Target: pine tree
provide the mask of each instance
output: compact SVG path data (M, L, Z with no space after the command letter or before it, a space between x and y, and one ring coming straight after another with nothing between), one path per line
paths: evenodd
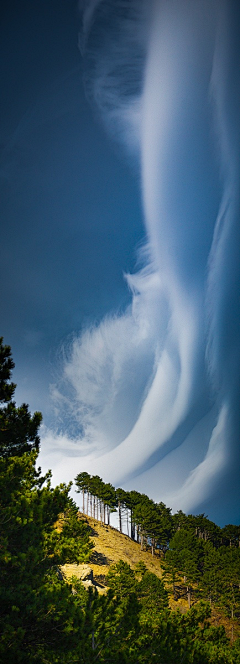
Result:
M23 404L18 408L12 399L16 386L10 379L14 363L11 356L11 350L10 346L4 345L2 336L0 339L0 454L2 457L17 456L22 455L23 453L34 449L38 451L40 442L38 431L42 418L41 413L37 412L32 416L29 411L28 405Z
M90 476L87 472L81 472L76 476L75 481L77 488L77 493L82 493L83 505L82 509L83 513L87 513L88 515L88 502L87 500L87 505L85 509L85 494L89 492L89 488Z
M169 545L169 549L166 553L165 560L165 570L168 571L166 566L169 560L173 575L175 570L175 574L180 574L186 587L186 591L188 600L189 609L191 605L192 584L195 584L199 579L201 575L202 562L203 558L203 544L190 530L180 529L175 534L171 540ZM170 573L170 566L168 570Z

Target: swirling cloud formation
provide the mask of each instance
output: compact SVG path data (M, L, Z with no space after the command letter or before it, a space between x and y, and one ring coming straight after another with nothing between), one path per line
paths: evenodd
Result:
M79 467L100 474L106 481L147 492L154 500L162 499L175 510L195 511L206 509L213 518L231 519L233 503L238 495L239 441L239 370L240 362L239 297L240 288L239 233L239 81L236 64L239 54L233 44L237 42L233 3L222 0L179 0L175 2L163 0L88 0L80 3L83 22L80 45L85 63L85 82L88 98L110 134L126 148L141 173L142 199L146 226L147 246L142 252L142 268L137 274L125 276L132 295L132 303L123 314L108 317L99 325L86 330L71 344L65 357L62 381L53 390L57 415L66 413L75 426L73 439L45 434L45 443L57 458L56 473L62 480L61 469Z

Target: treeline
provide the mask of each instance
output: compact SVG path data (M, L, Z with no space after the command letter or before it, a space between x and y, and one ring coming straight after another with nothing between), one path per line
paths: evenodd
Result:
M164 553L167 549L171 539L176 532L182 530L192 533L198 539L211 543L216 548L223 546L233 548L240 547L240 526L230 524L221 529L204 514L194 515L186 515L181 510L172 515L172 510L162 502L156 503L145 494L135 491L125 491L121 488L115 489L113 485L105 482L97 475L92 476L86 472L81 472L76 476L75 481L78 492L82 494L82 510L84 514L109 525L111 513L118 512L119 528L121 533L124 527L127 535L141 543L141 547L151 546L153 556L156 550Z
M141 549L150 542L153 555L155 550L166 547L174 529L173 518L171 514L171 509L167 507L163 502L155 503L146 495L133 490L128 492L120 488L115 489L111 483L105 483L98 475L92 476L86 472L82 472L76 476L75 481L77 488L77 492L82 493L82 507L83 513L94 518L110 525L110 517L111 513L118 511L119 527L121 533L124 527L127 535L138 542L141 542Z

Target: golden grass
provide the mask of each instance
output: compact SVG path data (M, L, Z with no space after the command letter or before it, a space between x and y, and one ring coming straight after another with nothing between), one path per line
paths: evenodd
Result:
M162 575L160 564L160 558L157 556L152 556L151 552L147 551L141 551L141 546L119 531L111 526L103 525L98 521L90 517L84 517L80 512L80 517L84 518L87 522L90 529L90 538L94 545L94 549L91 554L88 565L93 569L93 576L96 583L101 585L105 585L105 578L111 565L121 560L128 563L133 569L139 561L143 561L148 569L160 578ZM61 568L68 579L75 574L79 579L81 567L76 564L66 564Z

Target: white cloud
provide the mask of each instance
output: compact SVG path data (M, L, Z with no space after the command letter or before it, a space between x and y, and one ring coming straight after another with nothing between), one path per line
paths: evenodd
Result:
M146 491L156 499L164 498L175 509L193 510L210 498L229 464L229 449L233 451L239 432L232 413L240 382L230 375L235 363L239 366L239 324L236 304L240 278L236 252L237 202L229 203L229 181L236 194L236 163L224 94L225 81L220 72L228 54L228 33L223 44L216 36L221 29L223 3L195 2L153 3L154 15L144 32L146 2L128 3L129 13L124 2L116 2L115 42L109 31L104 42L98 40L94 11L96 7L103 12L110 6L103 1L88 4L84 20L94 29L87 56L90 74L95 74L88 87L111 132L123 138L131 150L136 145L141 158L142 192L149 247L150 265L135 275L128 275L127 280L132 292L132 306L123 314L107 318L98 326L85 331L74 340L63 366L62 382L55 389L55 403L60 411L68 411L79 427L80 435L71 441L66 435L46 433L43 437L43 458L55 458L55 474L58 479L85 469L101 475L105 480ZM208 165L201 155L201 141L208 136L211 124L217 127L223 168L222 199L219 215L211 219L206 230L204 216L192 203L188 214L188 198L200 200L199 187L209 195L208 184L199 184L199 176ZM214 116L209 101L209 88L215 100ZM176 491L169 491L168 484L176 478ZM227 306L231 298L235 298L232 309ZM98 28L103 38L103 20ZM212 381L213 373L217 379L213 390ZM213 158L212 171L216 172L216 163ZM182 178L182 169L186 175L186 183Z

